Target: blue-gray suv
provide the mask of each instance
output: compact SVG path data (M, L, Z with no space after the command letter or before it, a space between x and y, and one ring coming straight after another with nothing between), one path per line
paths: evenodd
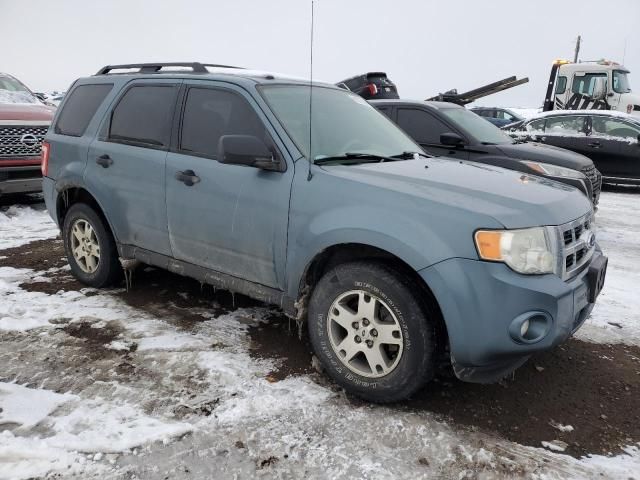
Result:
M143 262L276 305L292 318L306 320L312 347L327 373L346 390L371 401L382 402L405 399L431 379L439 360L446 355L459 379L483 383L500 379L535 353L558 345L578 329L588 316L603 285L607 262L594 240L592 203L575 188L519 172L472 162L430 158L409 137L363 99L338 87L237 68L190 63L107 66L93 76L75 81L58 111L43 145L43 188L48 211L60 227L72 273L83 283L97 288L120 281L123 264Z

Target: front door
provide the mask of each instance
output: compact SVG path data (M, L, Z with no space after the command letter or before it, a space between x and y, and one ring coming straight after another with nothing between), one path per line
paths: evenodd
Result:
M592 151L590 157L603 175L610 177L640 177L640 146L638 138L640 134L640 128L617 118L594 115L591 118L591 126L588 138Z
M168 225L173 256L179 260L208 268L274 288L284 288L284 271L286 255L289 201L294 166L292 162L287 166L282 153L284 149L270 132L270 125L255 101L246 92L234 86L193 81L185 85L180 131L173 151L168 155L166 174ZM285 172L267 171L252 167L218 163L217 145L221 135L254 135L264 141L285 166ZM194 178L195 182L184 180L185 176Z
M92 142L89 148L85 180L89 188L104 207L119 243L137 246L166 255L171 255L166 217L165 196L165 163L169 146L171 127L179 85L165 80L141 80L132 83L115 102L110 112L103 121L98 138Z
M445 156L456 159L469 159L469 153L463 148L455 148L440 144L440 134L449 132L459 133L450 127L430 113L422 109L416 108L397 108L397 124L423 148L428 153L435 156Z

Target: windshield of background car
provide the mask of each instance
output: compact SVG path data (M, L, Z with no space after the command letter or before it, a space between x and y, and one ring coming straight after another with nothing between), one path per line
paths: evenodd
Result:
M631 92L631 90L627 74L628 72L620 70L613 70L613 90L618 93L627 93Z
M479 116L463 108L442 108L441 113L457 126L463 130L471 137L480 143L487 144L508 144L513 143L513 139L494 125L488 122Z
M37 98L33 96L23 84L8 76L0 75L0 103L29 104L36 104L40 103Z
M343 90L316 86L312 88L304 85L273 85L260 87L261 93L278 119L303 155L314 160L352 153L362 153L386 156L397 155L406 152L420 152L421 148L384 115L379 112L361 97ZM312 89L312 103L310 108L310 94ZM310 112L312 121L310 129Z

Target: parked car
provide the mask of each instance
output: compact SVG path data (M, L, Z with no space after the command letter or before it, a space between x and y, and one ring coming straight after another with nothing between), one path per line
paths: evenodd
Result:
M415 392L433 376L437 358L449 353L455 373L465 381L494 381L521 365L529 356L561 343L580 327L592 309L603 284L607 262L594 241L591 203L577 190L563 184L487 165L425 157L416 143L359 96L328 84L313 84L275 74L194 64L164 72L164 64L125 65L129 73L115 74L120 67L104 67L97 75L76 81L62 103L44 144L44 195L49 214L60 227L72 274L87 286L100 287L116 283L122 271L118 257L160 267L276 305L295 320L306 320L311 343L326 372L348 391L374 402L401 400ZM309 115L310 91L314 105Z
M29 193L41 191L42 186L41 163L41 144L53 116L55 109L45 105L21 82L8 74L0 73L0 195L12 193Z
M397 100L376 101L370 102L407 132L429 154L457 160L469 160L537 175L573 186L581 190L597 207L601 188L600 174L589 158L564 149L523 141L516 141L499 129L462 107L448 102Z
M525 119L524 118L511 110L503 108L487 107L475 107L470 110L499 128L500 127L520 121Z
M522 122L504 128L514 138L532 140L545 144L564 148L585 155L591 159L603 176L603 181L607 183L640 185L640 118L620 112L595 110L565 111L559 110L541 114Z

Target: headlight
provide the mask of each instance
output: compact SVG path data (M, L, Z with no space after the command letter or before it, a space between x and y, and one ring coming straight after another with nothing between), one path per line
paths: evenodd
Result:
M572 178L581 179L585 178L584 174L576 170L555 165L544 163L529 161L521 161L535 171L542 174L551 176Z
M475 233L475 243L480 259L505 263L516 272L524 274L536 274L557 273L559 268L555 249L555 240L553 236L553 230L545 227L536 227L527 229L511 230L480 230Z

